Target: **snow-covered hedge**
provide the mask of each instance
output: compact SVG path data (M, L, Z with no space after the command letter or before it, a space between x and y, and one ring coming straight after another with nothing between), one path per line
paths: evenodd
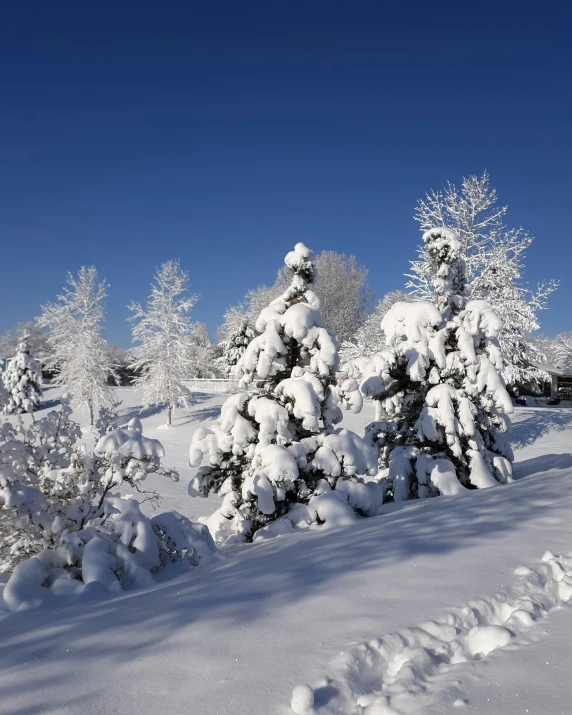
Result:
M157 515L151 519L142 513L137 500L112 491L126 484L145 496L158 501L158 495L144 490L143 481L152 472L177 480L177 473L161 466L164 451L160 441L143 437L140 420L132 419L126 427L113 430L102 436L91 453L76 443L80 435L79 426L70 420L70 407L65 401L61 407L29 426L20 421L3 424L0 445L0 569L11 574L3 593L5 606L13 611L37 606L55 595L74 594L96 587L115 592L152 583L156 574L170 564L179 562L193 568L216 557L216 548L208 530L175 512Z

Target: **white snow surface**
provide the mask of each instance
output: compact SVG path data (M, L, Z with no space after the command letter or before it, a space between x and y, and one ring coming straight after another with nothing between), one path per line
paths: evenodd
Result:
M339 526L302 532L277 528L281 536L221 549L226 557L207 567L143 589L110 595L88 589L80 596L16 614L5 614L0 659L2 713L129 713L186 712L203 715L342 714L346 715L437 714L452 712L510 715L529 712L556 715L570 712L569 664L572 658L572 608L566 603L572 592L572 454L572 409L516 407L512 437L516 458L512 484L381 507L381 515L365 519L339 519ZM157 410L141 410L139 394L131 388L117 388L126 419L140 417L146 437L160 439L165 451L164 465L180 469L180 483L153 477L148 480L164 497L160 510L174 509L190 518L209 514L221 504L219 498L191 499L186 486L195 472L187 467L187 449L193 432L217 419L225 395L196 395L190 411L177 410L172 429L157 432L165 417ZM367 401L360 415L345 412L342 426L360 433L373 416L373 405ZM345 506L338 497L325 491L315 509ZM43 399L54 400L58 391L49 389Z

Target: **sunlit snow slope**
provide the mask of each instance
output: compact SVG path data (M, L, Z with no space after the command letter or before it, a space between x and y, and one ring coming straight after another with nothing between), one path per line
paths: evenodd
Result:
M514 593L526 572L513 573L519 567L548 568L541 558L548 549L557 555L572 551L572 410L525 407L516 411L513 440L517 455L516 482L508 486L407 504L352 527L292 535L228 550L225 562L145 591L48 610L11 615L3 619L0 664L0 711L8 713L192 713L196 715L262 715L289 713L293 687L303 683L322 684L315 692L316 713L362 713L381 715L392 710L371 710L372 699L360 701L344 680L336 658L363 643L443 618L476 599ZM529 627L499 641L494 651L429 675L438 678L428 687L423 669L413 686L426 687L427 693L402 712L437 713L464 711L470 713L569 713L572 696L567 664L572 660L572 645L563 634L572 624L569 607L556 602ZM217 499L191 500L186 493L186 452L194 428L215 417L223 397L202 395L189 415L180 413L173 430L158 430L163 416L149 411L143 418L145 434L163 440L167 454L165 463L179 468L183 477L178 485L154 483L155 488L166 487L163 508L174 508L190 516L210 513ZM366 694L376 693L388 679L374 667L369 681L364 670L358 673L352 687ZM125 389L126 412L138 409L136 392ZM348 426L360 430L371 415L352 416Z

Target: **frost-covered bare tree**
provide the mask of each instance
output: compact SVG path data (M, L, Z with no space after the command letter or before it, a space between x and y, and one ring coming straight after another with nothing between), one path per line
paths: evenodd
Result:
M375 295L373 290L367 283L368 269L359 264L354 256L348 256L331 251L324 251L317 257L317 269L316 292L320 300L322 315L328 329L342 342L351 338L363 323L374 308Z
M565 370L572 370L572 332L564 332L556 336L555 341L555 353L558 365L562 367Z
M534 339L535 344L538 350L544 356L548 366L566 371L572 371L572 332L564 332L559 334L554 338L550 338L544 335L540 335Z
M134 384L142 389L145 406L163 404L167 405L167 424L171 426L173 409L178 404L186 404L190 394L183 381L190 377L193 365L189 344L193 328L189 313L199 297L189 294L189 276L181 267L178 260L169 260L161 265L156 272L146 307L142 307L139 303L132 303L129 307L133 314L130 318L133 322L132 335L135 345L130 352L132 359L131 366L137 375Z
M48 333L45 329L40 328L34 321L26 321L18 323L12 328L0 336L0 356L4 358L11 358L17 354L22 338L26 337L26 343L31 354L38 360L42 361L46 360L51 351Z
M108 398L107 378L113 371L107 343L101 334L105 316L106 282L99 279L96 267L81 267L76 278L68 273L67 284L57 302L44 305L38 323L39 327L48 329L48 340L52 351L46 362L48 368L56 371L55 384L62 385L72 394L74 402L89 413L90 425L94 425L95 409Z
M242 329L244 325L249 325L249 318L247 309L244 303L242 303L231 307L226 310L223 317L223 322L217 332L217 336L219 343L229 340L234 335Z
M279 272L275 282L272 286L261 285L254 289L248 291L240 308L244 309L248 317L249 326L253 329L257 319L262 309L283 292L284 287L288 285L288 277L284 272Z
M465 262L467 279L472 299L486 299L497 315L503 320L503 329L499 337L505 360L503 376L509 384L522 383L533 384L542 379L542 374L529 364L540 359L530 335L539 329L537 312L547 307L548 296L558 287L556 281L548 281L531 290L522 283L525 253L534 239L521 228L511 229L504 224L508 207L498 205L496 190L490 187L489 175L485 172L481 177L471 176L464 178L460 189L449 182L444 191L433 191L418 202L415 217L423 231L435 226L441 226L454 230L461 244L461 254ZM412 262L407 287L416 299L434 300L434 293L430 279L430 268L427 261L426 248L421 246L418 260Z
M189 337L189 353L192 366L188 377L205 378L215 378L222 374L222 370L218 361L215 347L210 338L206 325L201 322L195 322L192 327L192 331Z
M386 294L378 303L374 310L367 318L363 324L358 330L353 338L342 343L339 351L341 364L343 369L349 369L353 377L358 377L361 373L359 368L360 364L365 364L364 359L369 360L374 354L383 350L386 346L385 334L381 328L381 322L392 306L397 302L407 302L412 300L411 295L402 290L394 290Z
M375 295L373 290L367 283L368 269L358 263L355 257L330 251L322 251L316 258L316 276L314 289L320 301L322 316L328 331L334 334L340 343L352 338L374 308ZM275 283L270 287L263 285L247 293L243 302L227 312L221 334L222 339L226 339L226 333L232 334L232 327L241 314L246 315L248 327L253 331L257 319L262 309L285 291L292 277L284 266L278 273Z

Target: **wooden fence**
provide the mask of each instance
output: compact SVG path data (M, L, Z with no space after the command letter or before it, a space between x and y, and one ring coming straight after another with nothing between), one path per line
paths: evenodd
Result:
M200 392L235 393L238 389L238 384L236 380L221 378L206 379L200 378L193 378L185 382L191 391Z

